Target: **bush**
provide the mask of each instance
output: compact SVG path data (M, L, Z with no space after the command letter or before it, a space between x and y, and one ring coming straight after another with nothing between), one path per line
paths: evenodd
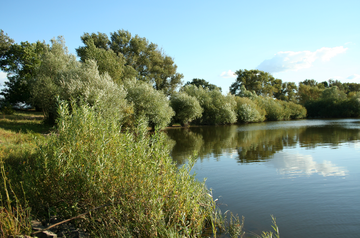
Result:
M236 114L234 110L236 105L235 97L231 95L224 96L219 90L214 90L210 91L208 88L204 89L202 87L198 87L194 85L188 85L181 89L189 95L194 97L198 100L200 104L203 109L203 113L201 118L195 120L195 123L202 124L218 125L223 124L229 124L237 122Z
M135 120L137 121L143 119L145 119L154 130L156 126L159 130L170 124L171 120L175 113L170 106L170 103L168 99L162 91L157 91L148 83L134 79L125 81L125 87L127 90L127 94L126 98L128 102L133 103Z
M237 103L235 111L237 114L238 122L260 122L265 120L265 111L256 105L250 98L242 97L236 97L236 101Z
M307 114L307 111L305 107L299 104L297 104L293 102L286 102L284 107L286 111L289 111L290 117L292 119L297 119L306 118Z
M266 111L266 120L272 121L276 121L283 120L285 117L285 112L283 107L279 101L269 97L265 97L259 96L257 97L255 97L254 100L259 107Z
M173 119L174 122L178 122L182 124L180 125L186 126L192 121L197 118L201 117L203 110L200 105L196 98L192 96L190 96L184 92L179 92L173 94L170 99L170 104L174 111L175 111L175 115Z

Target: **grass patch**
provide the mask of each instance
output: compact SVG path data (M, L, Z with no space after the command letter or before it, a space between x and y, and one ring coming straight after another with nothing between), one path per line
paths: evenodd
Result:
M44 116L39 112L31 111L33 110L30 110L26 111L16 111L11 115L6 115L4 114L0 116L0 128L18 133L20 132L25 133L38 133L42 134L47 133L51 130L51 127L43 123Z

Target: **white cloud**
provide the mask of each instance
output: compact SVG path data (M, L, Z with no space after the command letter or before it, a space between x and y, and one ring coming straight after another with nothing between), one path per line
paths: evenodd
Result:
M296 52L292 51L283 51L276 53L272 59L264 60L257 68L263 71L273 73L285 71L292 70L296 71L301 69L310 68L315 61L319 59L323 61L328 61L335 56L346 51L349 48L345 48L342 46L330 48L325 47L321 48L313 52L309 51L300 51Z
M220 76L223 78L235 78L236 77L235 73L230 70L222 72Z
M360 80L360 75L358 74L354 74L350 76L346 78L346 79L354 81L359 80Z

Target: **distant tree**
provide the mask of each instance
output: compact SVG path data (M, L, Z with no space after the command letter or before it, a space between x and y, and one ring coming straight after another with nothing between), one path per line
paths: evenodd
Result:
M30 87L34 80L37 68L41 65L41 57L45 50L48 46L44 43L38 41L37 43L22 42L19 44L14 44L12 39L11 39L1 31L0 40L1 53L0 58L0 69L7 73L8 81L5 82L5 86L1 93L7 102L12 104L21 103L31 104L30 97Z
M212 84L211 84L203 79L194 78L191 82L188 81L184 86L190 85L194 85L198 87L202 87L203 89L207 88L211 91L217 89L220 91L222 91L221 87L217 87L216 85Z
M322 91L321 99L323 100L332 101L344 100L346 98L346 94L342 91L336 86L331 86L330 88L326 88L326 89Z
M296 101L296 97L298 88L294 82L283 82L281 88L276 94L275 92L274 97L280 100L289 101Z
M306 79L303 81L299 83L301 84L313 87L318 86L318 82L316 80L312 79Z
M306 80L304 81L299 83L298 93L297 94L298 102L303 105L304 105L309 101L314 101L320 98L323 90L324 90L324 84L319 84L314 80Z
M110 41L105 34L101 33L96 34L94 33L91 34L85 33L81 38L85 45L76 49L78 54L82 61L89 59L89 55L86 53L86 49L90 47L91 42L90 39L92 39L94 45L98 48L104 49L108 51L111 50L120 58L124 57L125 61L122 79L135 77L139 80L151 83L155 89L163 91L166 95L171 95L181 83L183 75L176 72L177 68L172 58L166 55L160 50L156 44L148 42L147 38L142 38L137 35L134 37L127 31L119 30L118 31L111 33ZM92 58L98 61L100 60L92 54Z
M360 92L360 83L345 83L347 84L348 92L349 93L353 92L355 93Z
M248 70L239 70L234 73L237 75L236 83L235 81L230 87L230 93L236 95L241 94L241 86L244 86L246 90L250 91L254 91L257 95L270 96L271 97L281 89L282 82L280 79L276 79L270 74L266 72L258 70Z
M174 111L175 111L175 115L173 119L174 122L178 122L182 124L180 125L186 126L193 120L201 117L203 110L200 105L198 101L195 97L191 96L184 92L177 92L172 95L170 99L170 104Z
M335 86L339 89L338 90L342 91L346 91L346 89L343 84L343 83L338 80L329 79L328 81L329 83L328 82L328 87L332 87Z

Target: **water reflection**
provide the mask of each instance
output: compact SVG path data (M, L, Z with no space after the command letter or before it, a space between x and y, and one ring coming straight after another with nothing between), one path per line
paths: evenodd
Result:
M198 151L198 160L195 164L193 169L198 179L207 178L206 183L208 187L213 189L213 195L217 198L221 197L221 203L227 205L220 208L246 217L245 228L248 234L264 230L271 230L270 214L274 214L277 219L283 237L299 238L304 237L359 237L360 211L359 195L360 191L360 160L358 155L360 151L360 119L342 119L340 120L308 120L260 123L236 126L198 127L186 129L177 128L166 131L173 144L172 157L180 164L186 163L187 158L192 155L194 150Z
M235 125L229 126L193 127L186 129L182 128L172 129L167 131L168 137L176 142L172 151L172 157L179 164L185 163L188 157L193 155L196 150L201 161L211 157L219 160L222 154L237 151L237 156L233 157L240 163L250 163L266 161L278 152L282 151L285 148L293 148L297 146L308 148L314 148L318 146L329 146L335 149L342 143L347 142L354 142L358 146L360 138L360 125L359 120L351 119L345 120L310 120L278 122L259 123L239 126ZM328 166L318 164L318 166ZM320 171L318 167L316 171Z
M318 174L324 177L331 176L345 176L349 172L345 168L337 166L330 161L325 160L321 163L316 162L311 155L291 154L293 153L280 152L273 157L273 159L269 160L266 165L276 168L278 173L290 178L300 176L309 176L314 174Z

